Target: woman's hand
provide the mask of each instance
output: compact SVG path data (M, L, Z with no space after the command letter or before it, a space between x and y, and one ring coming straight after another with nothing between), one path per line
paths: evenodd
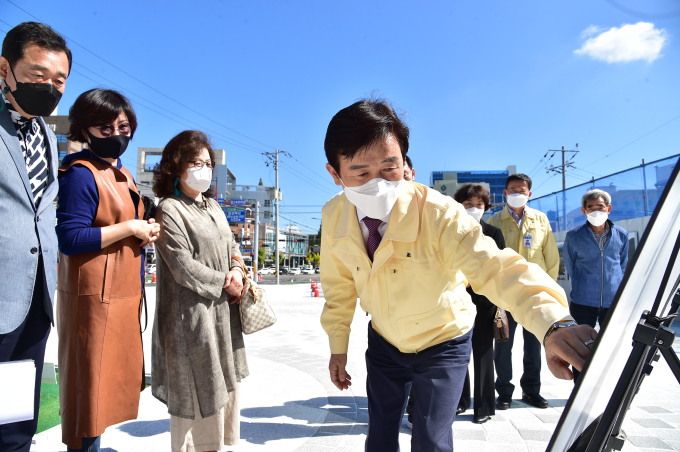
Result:
M243 274L240 269L235 268L227 273L225 282L224 289L229 295L236 297L240 297L243 289Z
M160 224L155 223L155 219L151 218L147 222L140 220L129 220L133 235L141 240L142 240L141 246L144 246L155 241L158 237L160 232Z

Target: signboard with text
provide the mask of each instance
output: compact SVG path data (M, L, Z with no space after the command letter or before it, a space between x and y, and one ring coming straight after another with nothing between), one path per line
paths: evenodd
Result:
M246 206L247 204L247 200L246 200L240 199L242 200L231 200L230 203L231 206Z
M241 208L234 208L230 207L226 209L226 217L228 222L241 223L245 223L245 210Z

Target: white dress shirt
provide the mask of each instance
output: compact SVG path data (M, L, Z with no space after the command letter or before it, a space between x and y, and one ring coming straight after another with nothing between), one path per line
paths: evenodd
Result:
M357 206L357 216L362 234L363 241L365 246L367 247L368 240L369 234L369 229L362 220L366 216ZM391 212L387 216L381 219L382 223L379 228L378 231L383 238L388 226L389 220Z

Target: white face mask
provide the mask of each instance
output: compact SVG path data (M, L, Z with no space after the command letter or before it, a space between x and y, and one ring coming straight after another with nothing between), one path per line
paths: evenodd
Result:
M383 219L390 213L400 194L403 186L403 180L395 181L390 181L380 178L376 178L360 186L354 187L348 187L343 183L344 192L349 201L353 204L369 217L376 219Z
M471 216L478 222L479 222L482 217L484 213L484 211L485 210L473 207L471 208L465 209L467 213Z
M587 214L587 221L594 226L598 227L602 225L607 221L608 217L608 213L601 211L594 211Z
M203 167L199 168L192 167L187 169L187 178L184 180L190 188L199 192L202 193L208 190L210 187L212 179L212 169L205 165Z
M510 207L515 208L520 208L526 205L529 198L528 196L518 193L514 194L511 194L507 196L507 202Z

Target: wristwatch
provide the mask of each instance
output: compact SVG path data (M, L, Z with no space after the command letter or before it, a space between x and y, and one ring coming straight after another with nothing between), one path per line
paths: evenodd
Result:
M564 328L572 326L578 326L577 322L573 321L574 320L570 320L566 321L560 321L555 323L549 328L544 337L543 343L544 347L549 336L557 329Z

